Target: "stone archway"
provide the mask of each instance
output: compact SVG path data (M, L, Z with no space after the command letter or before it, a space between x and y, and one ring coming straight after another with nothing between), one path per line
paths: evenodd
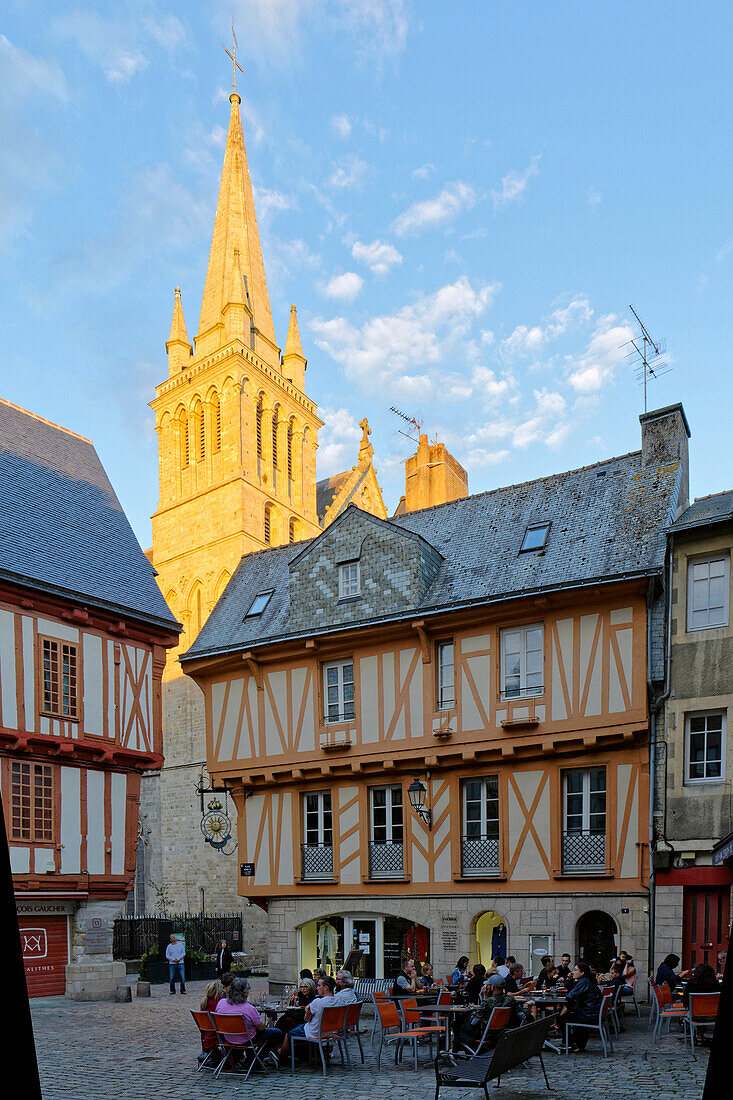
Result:
M617 953L616 938L618 931L616 923L610 915L600 910L592 910L582 915L576 925L579 958L585 961L597 972L609 971L611 960Z
M508 924L506 918L498 912L488 909L477 916L474 923L474 933L471 944L473 956L473 963L482 963L487 968L490 964L492 959L499 955L506 957L508 945Z

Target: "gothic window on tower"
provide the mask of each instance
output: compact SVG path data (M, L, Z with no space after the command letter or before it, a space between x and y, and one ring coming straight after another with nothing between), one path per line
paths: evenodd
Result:
M180 458L180 464L183 469L189 465L189 440L188 419L187 414L185 409L181 408L177 416L179 428Z
M200 401L196 403L194 415L196 430L197 459L201 461L205 459L206 444L205 433L205 422L204 411L202 403Z
M214 392L211 403L212 415L213 436L212 441L212 453L219 453L221 450L221 406L218 394Z
M272 458L273 480L273 487L277 484L278 454L278 426L280 411L280 406L276 404L273 411L272 432Z
M271 525L272 523L272 515L271 517L272 509L269 503L265 505L264 514L264 541L266 545L271 545L272 535Z
M288 421L287 438L287 469L288 495L292 496L292 491L293 465L292 460L293 456L292 452L293 438L293 420Z
M258 468L258 473L261 477L262 471L261 467L263 454L262 447L262 428L263 406L263 396L261 392L258 396L256 410L256 445Z
M292 544L296 541L296 520L292 517L289 522L289 543Z

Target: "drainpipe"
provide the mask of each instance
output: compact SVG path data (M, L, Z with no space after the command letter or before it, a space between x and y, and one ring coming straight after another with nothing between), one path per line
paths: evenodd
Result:
M656 877L653 862L654 829L654 797L656 781L657 733L657 718L660 708L669 697L671 690L671 609L673 550L673 534L668 536L668 551L666 601L666 645L664 683L663 692L650 701L650 757L649 822L650 896L649 921L649 962L653 969L655 935ZM651 684L651 620L648 614L648 677ZM666 820L666 780L663 795ZM665 766L667 744L665 736ZM669 843L664 835L665 843Z

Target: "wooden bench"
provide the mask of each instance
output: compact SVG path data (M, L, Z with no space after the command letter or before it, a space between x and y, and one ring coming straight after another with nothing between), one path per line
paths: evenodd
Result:
M499 1039L496 1047L490 1054L473 1056L440 1052L434 1062L436 1077L435 1100L439 1100L440 1086L477 1088L482 1087L488 1100L487 1082L496 1078L499 1087L501 1075L521 1065L531 1057L538 1056L547 1088L551 1090L542 1058L542 1050L552 1025L558 1016L554 1014L512 1030L505 1030Z

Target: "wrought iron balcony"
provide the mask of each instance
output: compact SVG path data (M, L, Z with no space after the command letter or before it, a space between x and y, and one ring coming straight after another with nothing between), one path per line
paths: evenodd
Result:
M562 872L601 873L606 869L606 835L605 831L590 831L562 832Z
M302 855L302 879L309 881L331 881L333 877L333 849L331 844L309 845L304 843L301 847Z
M404 878L404 872L403 843L379 843L369 842L369 853L370 878L377 879Z
M499 839L472 837L463 836L461 840L461 859L462 875L466 877L475 876L496 875L500 874Z

